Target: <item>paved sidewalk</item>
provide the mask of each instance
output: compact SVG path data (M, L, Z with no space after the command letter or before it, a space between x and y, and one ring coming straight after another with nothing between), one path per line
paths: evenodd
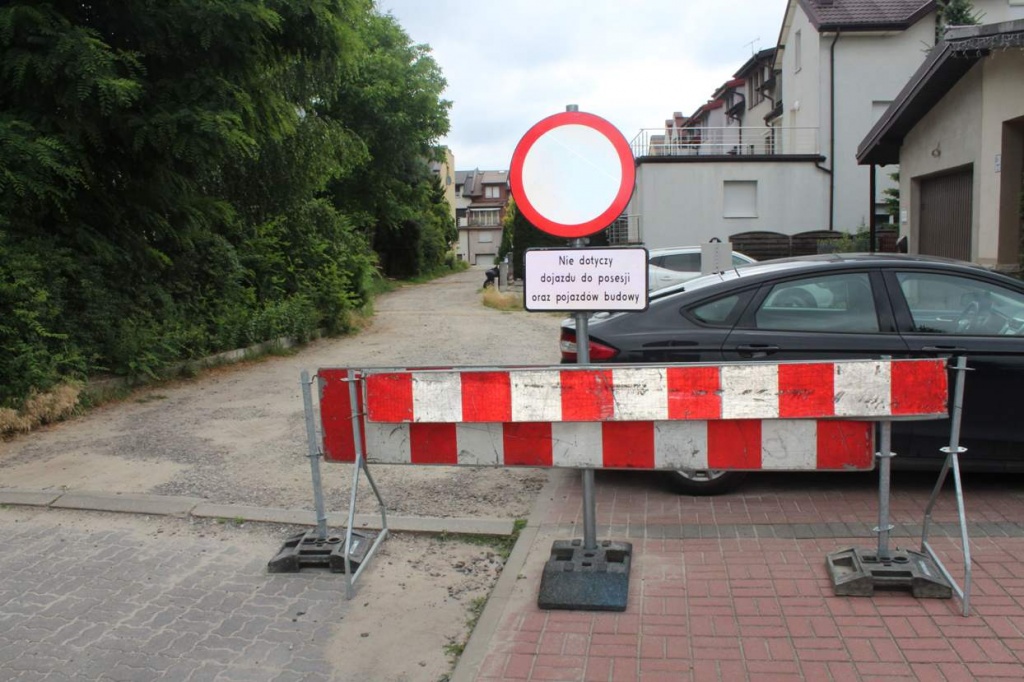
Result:
M842 475L779 476L748 485L744 492L715 498L683 497L653 483L650 475L625 472L597 472L598 539L629 540L634 548L628 607L624 613L545 611L536 606L538 586L553 541L582 537L581 481L577 472L555 471L531 522L533 533L515 575L510 565L462 659L454 680L702 681L839 680L1016 680L1024 677L1024 496L1015 477L1007 488L993 479L966 491L973 569L970 617L963 617L959 600L917 600L905 591L876 592L874 598L835 597L825 565L826 554L850 547L875 548L878 502L874 479L844 479ZM920 525L935 476L900 474L892 492L893 546L918 550ZM947 488L933 516L932 544L960 583L964 574L953 493Z
M741 492L714 498L679 497L656 474L600 471L596 475L598 538L632 541L634 549L628 608L624 613L540 610L536 604L540 578L553 541L582 537L582 491L577 471L555 469L452 677L453 682L509 680L649 681L900 680L1014 680L1024 678L1024 494L1016 478L968 478L966 496L974 568L970 617L963 617L959 600L917 600L904 591L879 592L872 598L835 597L825 566L826 554L849 547L874 548L878 503L874 474L765 475L753 478ZM218 505L183 498L0 490L0 543L21 551L0 553L0 680L256 680L336 681L339 661L328 658L329 624L345 614L336 576L313 571L284 578L265 574L265 562L280 542L280 533L252 537L204 535L201 525L219 518L282 521L299 512ZM893 547L915 548L934 476L898 474L892 492ZM948 568L962 584L963 568L953 494L946 490L935 512L932 539ZM47 516L44 507L147 512L109 516L103 527L81 529ZM194 519L200 530L187 536L161 535L156 512ZM345 661L359 661L358 646L346 651ZM436 674L403 679L436 682Z

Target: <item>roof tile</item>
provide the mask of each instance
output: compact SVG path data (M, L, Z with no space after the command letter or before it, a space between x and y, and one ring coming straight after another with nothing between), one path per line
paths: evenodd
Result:
M816 28L846 28L855 27L864 30L875 26L882 27L903 26L907 27L915 22L925 13L935 8L935 0L800 0L800 4Z

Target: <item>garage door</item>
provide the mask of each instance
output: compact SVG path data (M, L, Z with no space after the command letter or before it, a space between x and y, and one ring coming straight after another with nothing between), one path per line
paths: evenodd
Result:
M920 233L918 253L966 260L971 260L971 227L973 172L969 169L926 179L920 182Z

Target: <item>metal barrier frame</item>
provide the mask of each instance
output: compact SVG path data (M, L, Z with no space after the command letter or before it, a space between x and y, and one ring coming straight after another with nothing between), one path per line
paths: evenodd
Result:
M965 375L968 370L965 357L959 356L953 368L956 372L954 389L953 412L951 416L951 427L950 444L940 450L947 455L930 497L925 513L922 527L921 548L934 562L962 603L962 616L967 617L970 612L970 595L972 579L971 557L958 455L968 450L959 445ZM928 540L932 512L950 469L954 475L954 486L960 532L964 571L964 583L962 588L951 575L937 555Z

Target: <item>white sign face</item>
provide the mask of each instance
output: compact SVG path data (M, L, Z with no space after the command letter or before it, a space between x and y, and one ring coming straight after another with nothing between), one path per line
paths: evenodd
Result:
M619 158L612 142L597 130L581 125L565 125L549 131L537 139L525 157L522 174L524 190L530 198L534 208L553 222L568 224L586 223L599 217L614 200L620 188L622 175Z
M524 304L527 311L574 311L581 312L646 310L648 303L648 251L644 248L586 248L582 249L530 249L525 252Z

